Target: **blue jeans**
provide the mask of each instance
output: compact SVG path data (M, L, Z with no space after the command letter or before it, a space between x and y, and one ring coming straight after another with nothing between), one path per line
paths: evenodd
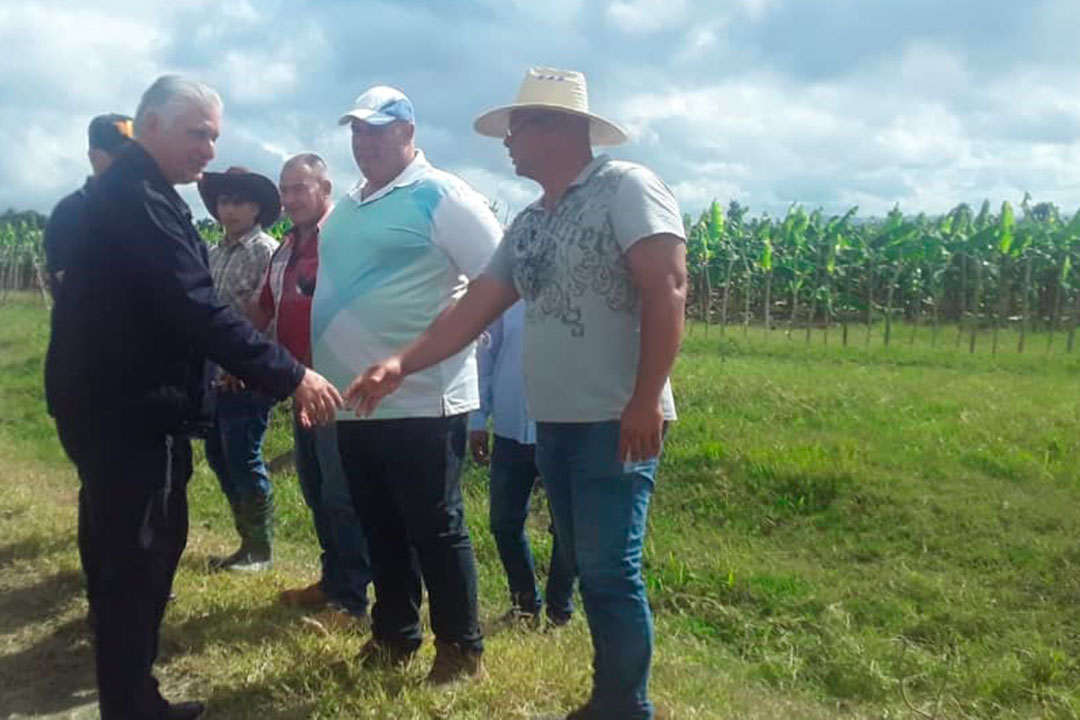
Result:
M489 522L507 578L513 606L527 613L539 614L542 601L535 579L535 569L532 551L525 529L533 486L538 474L535 459L535 446L521 444L512 439L495 435L490 466L490 489ZM545 593L549 615L563 620L573 613L572 595L574 578L573 567L560 547L559 537L552 526L553 538L551 561Z
M275 402L272 398L256 391L246 389L234 392L219 391L215 393L213 423L206 437L205 452L208 463L217 476L222 490L232 507L236 508L244 497L270 498L272 494L268 473L262 454L262 447L269 420L269 414Z
M361 616L368 612L367 588L372 579L367 543L362 524L354 509L346 483L337 442L337 431L333 425L306 429L300 427L294 414L294 443L296 468L303 496L312 513L315 530L321 549L321 585L325 595L354 615Z
M642 574L642 558L647 514L659 458L627 464L618 460L619 421L583 423L537 423L537 463L546 486L558 536L578 571L582 596L594 647L594 685L589 707L601 717L628 720L648 720L653 717L653 707L648 698L647 685L653 645L653 624Z

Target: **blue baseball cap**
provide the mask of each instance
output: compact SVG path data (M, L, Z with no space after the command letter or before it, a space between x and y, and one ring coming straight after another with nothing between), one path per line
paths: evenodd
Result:
M381 85L370 88L355 99L353 109L343 115L339 120L339 125L348 125L355 119L371 125L385 125L395 121L403 121L411 124L415 123L413 106L407 95L395 88Z

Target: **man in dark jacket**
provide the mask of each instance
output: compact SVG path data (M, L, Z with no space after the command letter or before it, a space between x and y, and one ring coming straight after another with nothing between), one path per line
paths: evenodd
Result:
M86 530L80 540L93 623L101 718L196 718L204 711L201 702L170 704L162 698L151 672L164 608L187 533L186 485L191 473L191 437L208 423L204 405L209 383L208 360L279 399L293 394L305 423L330 421L342 398L329 383L257 333L250 324L216 296L207 263L207 249L192 225L190 210L172 186L196 181L213 156L221 119L221 100L211 88L174 75L159 78L143 95L134 121L135 141L92 186L85 205L86 226L83 240L74 246L56 308L46 367L46 393L62 444L78 470L81 484L80 511Z
M71 249L81 236L85 226L83 215L86 198L92 183L110 166L117 156L129 143L133 133L132 118L118 114L107 114L94 117L88 128L89 151L88 157L93 173L79 189L64 197L54 208L45 227L44 246L49 287L53 294L57 292L70 261Z

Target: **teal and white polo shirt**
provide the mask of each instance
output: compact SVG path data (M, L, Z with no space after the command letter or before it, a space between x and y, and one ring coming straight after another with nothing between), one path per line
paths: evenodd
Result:
M396 179L364 200L359 186L338 203L323 225L320 236L318 273L312 309L313 360L315 369L342 391L363 371L413 340L453 301L463 295L469 280L482 272L503 233L485 198L456 176L432 167L420 152ZM405 378L398 391L384 399L370 419L447 416L479 408L475 346L471 346L433 367ZM337 420L359 420L352 411L340 411Z

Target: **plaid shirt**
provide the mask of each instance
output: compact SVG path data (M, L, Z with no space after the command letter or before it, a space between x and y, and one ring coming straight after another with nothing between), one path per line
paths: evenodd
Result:
M256 224L251 230L236 241L230 242L223 240L209 251L209 265L215 288L220 298L246 317L250 317L252 306L257 302L272 256L279 244Z

